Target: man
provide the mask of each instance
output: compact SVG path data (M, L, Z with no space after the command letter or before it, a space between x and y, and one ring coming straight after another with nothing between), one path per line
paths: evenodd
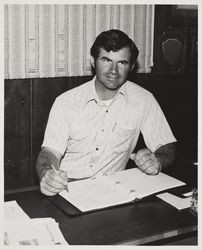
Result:
M101 175L105 173L111 173L125 169L128 160L131 158L140 169L147 174L152 175L158 174L161 169L169 165L174 160L175 144L175 139L163 114L158 104L151 93L134 83L127 81L127 76L134 66L138 55L138 50L135 44L126 34L119 30L110 30L101 33L96 39L91 49L91 61L92 65L95 69L96 74L93 80L73 89L68 91L57 97L50 112L41 152L38 157L37 166L37 170L40 180L40 184L41 192L49 196L54 195L63 190L71 179L77 179L88 178L97 175ZM147 147L133 154L140 132L142 133Z

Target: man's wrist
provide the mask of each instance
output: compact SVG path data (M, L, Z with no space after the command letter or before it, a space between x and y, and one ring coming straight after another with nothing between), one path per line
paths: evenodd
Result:
M38 174L40 182L41 182L42 179L46 172L52 168L48 165L43 166L45 165L41 166L39 171Z
M158 170L157 174L162 171L162 168L163 164L161 160L158 156L156 156L158 163Z

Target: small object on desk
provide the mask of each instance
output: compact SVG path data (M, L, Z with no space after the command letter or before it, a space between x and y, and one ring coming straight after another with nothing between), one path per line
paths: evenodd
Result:
M193 189L192 190L191 203L190 212L194 215L196 216L198 213L198 190L195 188Z
M185 197L191 197L192 195L192 191L189 192L185 193L182 195Z

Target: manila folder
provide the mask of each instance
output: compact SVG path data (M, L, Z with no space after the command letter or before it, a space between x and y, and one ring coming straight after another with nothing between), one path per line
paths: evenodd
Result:
M69 182L68 185L69 193L65 190L59 193L60 197L61 196L82 212L84 212L96 210L128 203L138 200L150 195L172 188L180 186L185 185L185 183L172 177L168 175L163 173L159 173L158 175L148 175L142 172L137 168L134 168L126 170L120 171L113 174L99 176L73 182Z

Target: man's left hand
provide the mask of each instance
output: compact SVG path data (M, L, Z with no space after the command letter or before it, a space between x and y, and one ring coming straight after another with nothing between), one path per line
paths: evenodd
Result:
M141 171L145 172L145 173L150 175L154 175L158 174L161 168L161 164L157 157L156 157L154 153L152 153L149 149L145 148L140 150L136 153L131 154L130 158L132 159Z

